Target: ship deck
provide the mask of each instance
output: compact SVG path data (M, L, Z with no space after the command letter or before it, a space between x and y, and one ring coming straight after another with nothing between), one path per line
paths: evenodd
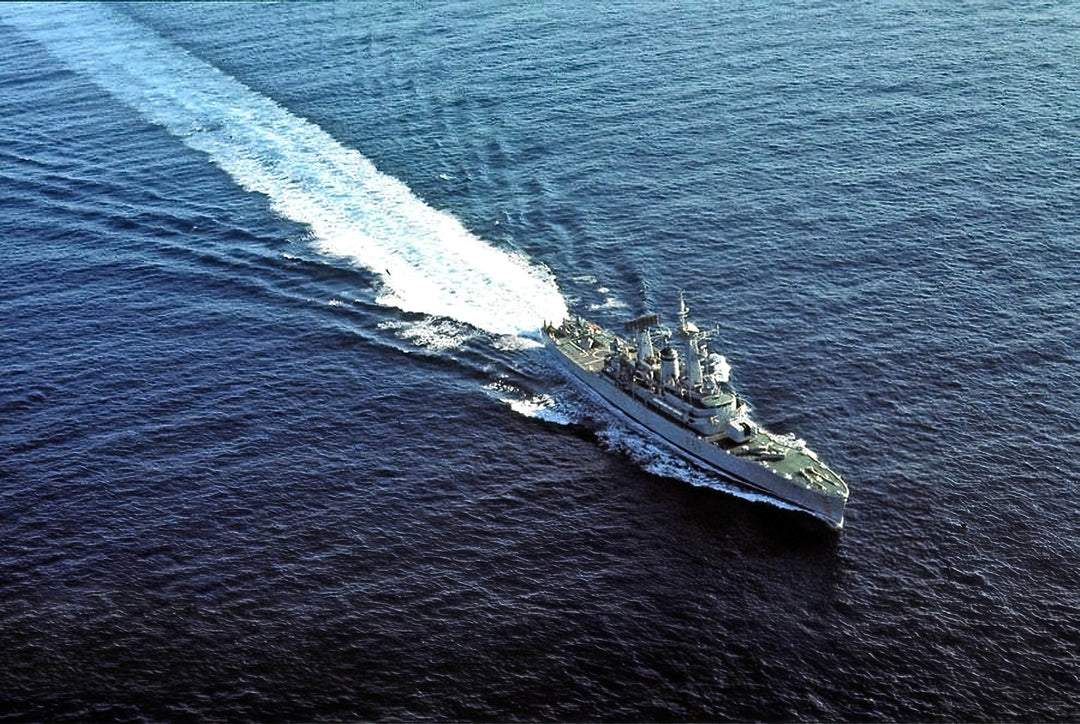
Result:
M791 478L801 476L811 488L846 494L846 486L838 476L818 460L810 455L791 439L786 436L782 437L759 427L757 433L744 443L730 447L722 446L731 454L758 462L781 475Z
M552 341L576 364L589 372L598 373L602 371L606 359L610 352L610 344L614 337L599 330L591 330L591 335L585 335L579 338L563 337L553 337ZM598 339L602 340L603 344L593 344L587 348L581 342L586 341L593 342Z

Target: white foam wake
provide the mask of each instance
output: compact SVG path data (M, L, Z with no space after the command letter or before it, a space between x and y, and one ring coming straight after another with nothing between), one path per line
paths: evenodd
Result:
M524 416L562 425L573 424L578 416L573 408L546 393L531 393L503 379L499 379L484 386L484 390L493 398L506 405L515 412Z
M544 320L561 320L566 314L565 303L548 271L515 254L496 249L467 231L454 217L427 206L400 181L379 172L365 156L340 144L323 130L110 8L95 4L54 5L46 4L13 5L0 3L0 18L41 44L57 58L193 148L203 152L245 189L265 194L278 214L311 227L316 246L324 253L347 258L379 275L384 285L378 301L409 311L452 318L497 334L515 334L537 330Z

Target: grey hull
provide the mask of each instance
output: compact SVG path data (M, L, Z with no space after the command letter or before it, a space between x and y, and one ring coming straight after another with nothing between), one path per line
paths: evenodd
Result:
M845 499L807 488L771 471L758 463L737 457L673 422L620 390L600 375L576 365L564 355L546 334L543 341L572 377L623 414L624 418L636 426L659 437L684 457L710 471L747 488L765 493L816 517L838 531L843 525Z

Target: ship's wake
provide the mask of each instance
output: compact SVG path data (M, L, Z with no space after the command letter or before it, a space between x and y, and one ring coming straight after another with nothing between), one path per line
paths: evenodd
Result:
M577 411L574 406L561 399L546 393L537 393L528 391L503 378L485 385L484 389L487 394L520 415L559 425L574 425L578 418Z
M0 12L2 19L39 43L68 67L86 76L148 120L160 125L191 148L201 151L245 189L265 194L277 214L310 227L314 246L323 253L344 258L373 272L380 281L377 302L412 312L453 319L496 334L514 335L539 329L544 320L561 320L567 308L549 271L517 254L493 247L469 232L452 216L428 206L399 181L378 171L366 157L334 140L329 134L113 9L95 4L53 5L4 5Z
M0 5L0 18L40 44L71 69L84 75L149 121L158 124L188 146L202 152L244 189L265 194L275 212L309 227L315 249L366 268L380 280L377 302L430 317L422 322L390 321L382 323L411 344L437 351L460 346L470 333L444 320L454 320L497 335L496 347L511 350L539 346L530 336L545 321L558 321L567 315L566 304L549 271L517 254L493 247L469 232L452 216L428 206L399 181L380 172L358 151L345 147L313 123L299 117L112 8L95 4L53 5ZM624 454L651 473L774 504L779 502L716 479L620 420L602 421L596 436L607 449ZM566 388L552 395L527 391L502 379L485 386L485 392L520 414L561 425L580 424L605 406L589 404ZM624 307L606 295L604 308Z

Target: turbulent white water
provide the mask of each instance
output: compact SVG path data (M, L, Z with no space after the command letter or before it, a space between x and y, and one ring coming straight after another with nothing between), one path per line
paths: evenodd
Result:
M162 126L188 146L203 152L245 189L265 194L278 214L311 227L315 245L326 254L347 258L379 275L383 285L378 301L404 310L452 318L500 335L537 330L544 320L560 320L566 315L566 304L547 270L511 253L493 247L466 230L454 217L429 207L398 180L379 172L364 155L337 142L326 132L110 8L97 5L3 5L0 17L40 44L72 69L83 74L147 119Z

